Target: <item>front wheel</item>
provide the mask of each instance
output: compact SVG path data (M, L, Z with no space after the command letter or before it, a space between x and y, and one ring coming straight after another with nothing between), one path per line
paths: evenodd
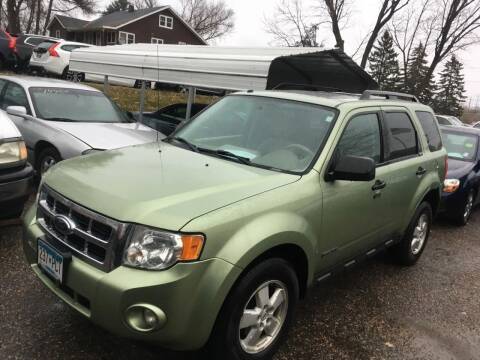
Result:
M433 215L431 205L427 202L423 202L417 209L407 229L401 242L390 249L390 251L400 265L410 266L415 264L423 253L429 237Z
M36 169L39 176L41 177L54 165L62 160L60 155L58 151L53 147L49 147L41 151L38 156L36 164Z
M270 359L276 351L285 337L292 322L294 313L299 296L299 286L296 274L291 265L283 259L273 258L265 261L252 268L236 285L232 290L219 315L208 348L210 358L215 359L250 360L262 360Z
M474 209L475 197L475 193L473 189L471 189L468 193L464 201L463 206L460 212L457 214L456 219L456 223L461 226L465 226L468 222L472 213L473 207Z

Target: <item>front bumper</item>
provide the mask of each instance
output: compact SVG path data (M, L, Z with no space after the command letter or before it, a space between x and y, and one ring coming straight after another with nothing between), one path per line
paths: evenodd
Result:
M466 195L466 191L464 189L460 189L453 193L447 193L443 192L442 195L440 204L439 209L439 213L444 215L448 217L449 216L453 217L462 212L465 204Z
M33 168L28 164L20 170L0 175L0 218L8 218L16 215L21 212L31 192L33 179Z
M43 273L37 265L36 245L38 238L45 235L35 222L35 205L27 213L24 219L24 234L23 247L28 262L39 279L54 293L73 308L97 324L118 336L150 342L173 350L194 350L202 347L208 339L219 311L231 287L240 274L241 269L219 259L212 259L191 263L180 263L165 271L145 271L121 266L107 274L74 257L68 266L65 283L60 286ZM153 305L159 308L166 314L167 322L162 328L153 332L139 332L132 329L125 323L125 311L131 306L139 303Z

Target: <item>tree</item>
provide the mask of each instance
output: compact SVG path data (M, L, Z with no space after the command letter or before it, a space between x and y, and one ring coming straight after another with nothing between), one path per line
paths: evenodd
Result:
M216 39L225 35L232 31L234 27L234 13L233 9L229 8L224 0L181 0L181 17L206 41Z
M114 1L110 2L102 13L103 15L107 15L118 11L126 11L129 9L130 3L128 0L112 0Z
M341 34L341 25L342 21L348 17L348 6L350 3L345 0L322 0L320 8L325 10L329 17L332 29L336 42L336 47L344 51L344 41Z
M435 85L432 77L428 73L428 65L426 49L424 44L421 42L414 48L412 52L411 58L408 63L406 77L405 81L406 87L405 91L418 97L422 103L431 104L432 102L433 94L435 90Z
M397 56L398 56L394 48L393 39L389 32L386 30L376 46L374 46L373 51L369 59L370 74L378 82L380 90L395 91L399 89L399 66Z
M462 115L463 111L462 102L466 99L465 92L465 85L463 71L463 65L453 53L450 59L445 65L443 70L440 74L440 79L438 85L439 90L435 98L435 110L439 113L456 116L458 117Z
M479 38L476 32L480 27L480 1L476 0L436 0L434 10L440 15L435 17L436 21L433 25L434 33L434 46L433 57L427 72L427 79L432 77L438 65L451 54L460 49L464 49L470 45L479 42ZM428 83L424 83L425 87L428 87Z
M366 44L362 58L360 66L365 69L371 51L376 40L381 31L384 27L392 18L395 14L401 10L408 4L410 0L384 0L378 14L376 22L372 30L369 38Z
M317 40L317 33L320 23L313 20L313 19L304 8L302 0L281 0L275 9L271 18L264 20L266 31L274 36L275 42L281 45L292 47L316 47L320 46Z

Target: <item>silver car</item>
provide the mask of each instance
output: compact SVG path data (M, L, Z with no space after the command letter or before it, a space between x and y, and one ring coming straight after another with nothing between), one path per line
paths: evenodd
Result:
M39 174L42 174L59 161L91 152L110 149L151 142L164 137L154 130L137 122L100 91L91 87L66 81L35 77L11 76L0 76L0 106L2 110L7 112L22 134L27 146L29 159Z

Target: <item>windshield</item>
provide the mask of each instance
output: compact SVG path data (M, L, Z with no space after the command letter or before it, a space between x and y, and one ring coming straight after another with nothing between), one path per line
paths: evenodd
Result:
M204 151L216 155L220 155L228 160L240 160L245 164L283 171L298 173L304 172L312 162L321 148L333 124L336 114L335 110L311 104L287 100L253 96L233 95L224 98L200 114L192 121L173 134L173 139L178 138L185 144L185 140L200 152Z
M92 122L109 123L132 122L107 96L100 92L79 89L44 87L34 87L29 89L32 100L37 117L45 120L77 122Z
M444 145L448 153L448 157L454 159L470 161L474 160L476 156L478 143L478 137L474 135L457 133L453 132L443 131L442 137L443 139Z

